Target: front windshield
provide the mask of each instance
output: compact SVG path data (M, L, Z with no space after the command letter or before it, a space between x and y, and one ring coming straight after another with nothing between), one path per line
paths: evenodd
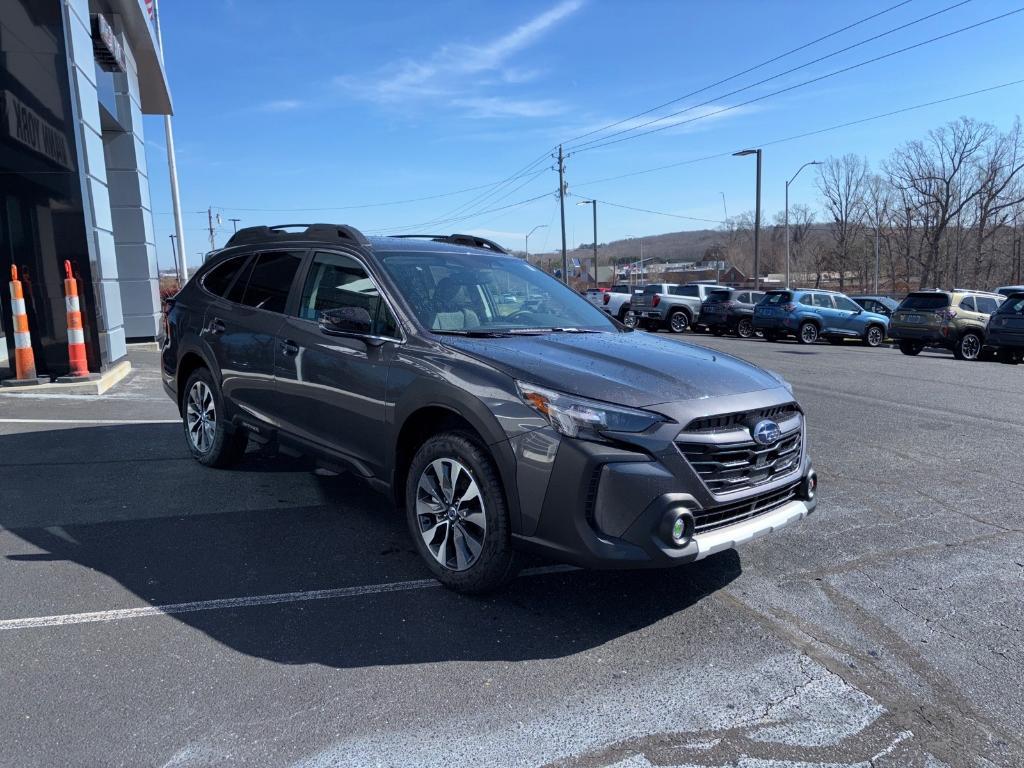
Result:
M616 327L606 314L556 279L519 259L480 253L412 252L381 252L380 261L420 322L427 328L437 333L476 334L561 330L616 331Z

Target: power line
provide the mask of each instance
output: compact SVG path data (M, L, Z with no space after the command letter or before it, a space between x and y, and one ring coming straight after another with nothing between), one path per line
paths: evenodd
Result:
M603 199L596 200L603 205L639 212L686 220L717 224L722 224L726 221L682 215L642 208L611 202ZM571 193L570 196L585 199L593 199Z
M1024 6L1016 9L920 42L838 69L826 74L729 106L725 107L690 118L636 133L584 147L575 151L576 153L588 151L618 143L712 117L809 85L924 46L985 25L1024 11ZM686 113L692 107L679 112L665 116L658 121ZM706 102L699 107L711 102Z
M761 62L755 65L696 90L641 112L566 140L564 144L570 144L579 140L649 114L755 71L784 58L881 16L910 3L913 0L905 0L827 34Z
M553 194L557 194L557 191L553 190L537 196L506 205L484 211L476 212L467 216L457 218L443 221L434 221L431 226L443 225L457 223L476 216L480 216L528 204L547 197ZM422 225L410 225L412 226L395 227L391 227L369 231L373 234L384 234L399 231L419 228Z
M1016 80L910 106L837 124L823 128L769 141L753 141L744 143L764 147L792 141L860 124L981 94L1017 85L1024 84L1024 79ZM587 180L573 185L579 187L592 185L684 166L719 158L731 156L734 150L730 150L668 164L603 178Z

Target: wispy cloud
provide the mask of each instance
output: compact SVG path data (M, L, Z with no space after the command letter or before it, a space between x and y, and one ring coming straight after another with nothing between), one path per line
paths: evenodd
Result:
M513 57L541 40L546 33L580 9L585 0L563 0L554 6L503 35L482 44L451 43L443 45L421 61L404 59L369 75L346 75L335 78L336 84L355 97L382 104L408 103L412 101L441 101L450 106L461 108L473 117L544 117L563 111L560 105L550 100L510 99L481 91L485 87L520 85L537 79L542 73L537 69L518 67L510 63Z
M281 112L292 111L298 109L304 105L302 101L294 99L282 99L278 100L272 100L264 103L259 106L260 111L273 112Z

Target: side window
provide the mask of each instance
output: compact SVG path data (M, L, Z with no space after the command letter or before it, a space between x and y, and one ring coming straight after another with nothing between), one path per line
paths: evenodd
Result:
M857 303L844 296L833 296L836 308L846 311L856 312L862 309Z
M740 303L750 303L750 294L745 292L738 294L735 298L735 300Z
M301 262L301 253L281 251L259 253L254 260L239 300L241 304L273 312L284 313L290 288ZM238 295L240 279L232 291L232 296Z
M750 303L756 304L762 301L766 294L763 292L752 292L750 295Z
M959 304L960 308L971 312L978 311L975 304L975 298L972 296L965 296Z
M696 297L700 297L699 286L674 286L670 288L670 293L674 295Z
M388 337L398 337L397 323L375 285L357 260L338 253L317 253L313 260L302 291L298 312L301 318L316 322L321 311L350 307L365 308L373 321L373 334Z
M997 300L991 297L977 296L976 298L977 311L986 314L992 314L998 309L999 303Z
M817 294L813 294L813 300L814 306L822 308L833 308L832 297L828 294L815 293Z
M799 300L801 304L809 306L813 305L814 301L813 300L813 294L804 294Z
M202 285L208 291L218 296L224 296L231 284L246 262L248 255L230 259L215 267L202 278Z

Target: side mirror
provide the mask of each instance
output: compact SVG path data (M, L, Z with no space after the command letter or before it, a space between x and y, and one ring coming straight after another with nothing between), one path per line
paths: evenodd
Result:
M372 320L368 311L361 307L344 307L342 308L320 311L318 325L321 331L328 335L363 339L367 344L374 345L381 343L378 339L370 338L372 330Z

